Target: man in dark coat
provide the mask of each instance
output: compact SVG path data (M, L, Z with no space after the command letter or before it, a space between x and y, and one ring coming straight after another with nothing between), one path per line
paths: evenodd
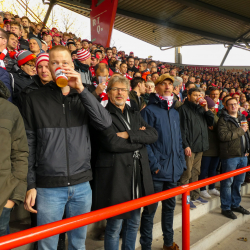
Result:
M158 137L157 131L146 123L142 118L139 112L131 109L126 103L129 91L129 80L122 76L113 76L107 86L109 101L106 108L110 113L112 118L112 126L100 133L99 140L101 144L94 170L93 195L93 209L98 209L129 201L147 195L154 194L153 184L148 161L148 156L145 144L154 143ZM124 218L123 235L123 249L134 249L135 245L136 237L140 221L140 208L131 212L107 220L107 226L105 232L105 250L118 250L119 244L119 234L121 230L123 220ZM154 206L150 206L150 212Z
M213 126L214 118L214 114L208 109L206 100L202 100L202 107L199 103L198 99L200 96L200 90L196 88L189 89L187 98L182 106L180 106L179 111L183 145L185 152L185 154L187 169L183 174L180 179L181 185L183 185L197 181L200 173L201 161L203 152L209 149L208 135L207 126ZM190 208L196 208L192 201L195 201L199 203L207 203L207 201L202 199L199 194L199 190L193 190L191 193L191 199Z
M151 93L148 106L141 111L141 115L146 122L157 130L159 136L156 142L147 146L151 172L153 179L155 193L175 188L179 179L186 167L184 151L182 145L182 137L180 127L180 121L179 114L175 107L177 100L174 99L173 90L174 77L173 77L168 74L163 74L155 81L157 94ZM175 197L162 201L162 228L164 239L163 250L179 250L178 246L173 241L174 232L173 231L173 224L175 204L176 204ZM157 206L152 214L145 207L142 215L140 231L141 235L140 241L142 250L151 250L152 240L153 219L156 211Z

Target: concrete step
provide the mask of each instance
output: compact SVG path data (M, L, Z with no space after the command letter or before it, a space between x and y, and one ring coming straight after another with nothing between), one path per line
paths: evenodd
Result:
M235 220L232 220L227 218L222 215L220 207L217 207L201 217L195 220L191 221L190 230L191 234L190 241L191 246L190 247L191 250L201 250L234 249L244 250L248 248L233 247L232 248L222 247L228 245L229 245L228 240L234 239L234 242L236 236L230 237L231 234L234 235L234 231L247 223L249 225L250 221L250 215L243 215L238 213L234 213L239 217ZM181 250L182 247L182 228L180 227L174 230L174 240L179 246ZM157 250L162 249L163 243L163 236L153 239L152 250ZM250 195L243 195L241 205L246 208L250 211ZM247 231L244 235L249 235L249 226ZM220 248L217 247L221 245L221 241L224 245ZM241 244L242 243L235 242L235 244ZM248 237L246 236L238 236L241 237ZM137 250L141 249L139 246ZM237 234L241 235L242 233Z
M237 249L241 250L250 250L250 242L249 244L250 238L250 220L249 220L246 222L231 234L223 240L218 243L208 250L215 250L213 249L220 250L233 250ZM247 238L247 241L239 241L238 238Z

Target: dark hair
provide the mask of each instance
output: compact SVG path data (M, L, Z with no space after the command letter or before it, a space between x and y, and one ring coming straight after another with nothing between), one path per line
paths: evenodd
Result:
M142 78L140 77L136 77L132 79L130 83L132 89L134 89L139 85L137 84L142 83L146 81Z
M22 22L24 20L22 19L27 19L30 24L30 21L28 17L27 16L23 16L21 19Z
M11 32L9 34L9 38L11 34L12 35L14 35L18 40L18 37L15 33Z
M219 89L215 87L211 87L209 88L210 92L215 91L219 91Z
M193 92L201 92L200 89L196 88L191 88L190 90L189 88L188 95L190 95L191 96Z
M145 62L140 62L139 65L144 65L142 66L147 67L147 63Z
M133 59L135 58L131 56L130 55L127 59L127 61L132 58Z
M109 50L113 51L112 50L112 49L113 48L110 47L106 48L106 52Z
M109 66L107 64L103 63L98 63L95 67L95 73L97 70L101 70L100 71L102 74L104 71L104 69L107 69L109 72Z
M195 83L189 81L185 84L185 88L188 88L191 84L195 85Z
M7 44L9 39L8 31L7 33L4 29L0 28L0 33L3 38L7 40Z
M233 98L229 98L226 102L225 105L227 106L229 101L233 100L232 99L236 101L238 104L238 100L236 98L232 97Z
M152 63L156 63L155 64L157 63L154 61L150 61L148 64L152 65Z
M121 65L125 64L126 66L127 64L127 63L123 61L120 65L121 68Z
M155 72L151 74L151 77L156 74L159 75L158 72Z

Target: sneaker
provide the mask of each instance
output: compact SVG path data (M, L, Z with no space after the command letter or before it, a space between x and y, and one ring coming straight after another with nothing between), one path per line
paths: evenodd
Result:
M240 206L236 208L231 208L232 211L241 213L247 215L249 215L250 213L249 211L245 209L241 206Z
M200 195L205 198L211 198L210 194L208 194L207 190L204 190L200 192Z
M190 208L193 209L197 208L191 200L190 203Z
M216 189L215 188L210 190L207 192L211 195L213 195L220 196L220 192ZM206 197L205 196L205 198L206 198Z
M168 246L163 245L163 250L180 250L179 246L174 242L172 246L170 247L166 247Z
M222 210L222 212L221 213L228 218L233 219L237 219L237 216L230 210Z
M205 200L200 197L198 198L193 202L196 202L204 204L208 203L209 202Z

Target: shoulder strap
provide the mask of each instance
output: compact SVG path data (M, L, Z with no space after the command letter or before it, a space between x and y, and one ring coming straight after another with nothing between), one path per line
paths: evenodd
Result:
M12 74L10 72L11 81L11 85L13 93L14 91L14 78Z

